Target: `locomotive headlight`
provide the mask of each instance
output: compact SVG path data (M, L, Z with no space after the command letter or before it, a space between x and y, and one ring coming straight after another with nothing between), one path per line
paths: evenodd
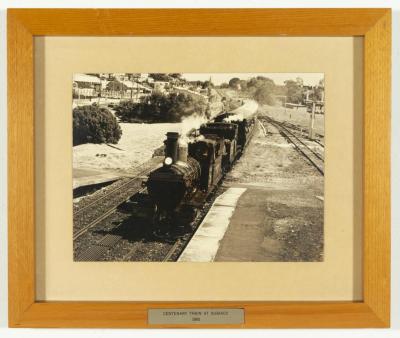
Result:
M164 161L164 164L168 166L169 166L173 163L173 159L170 157L166 157Z

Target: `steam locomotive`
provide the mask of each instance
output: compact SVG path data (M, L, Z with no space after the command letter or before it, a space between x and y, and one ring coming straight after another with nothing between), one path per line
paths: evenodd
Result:
M164 151L165 156L163 165L150 173L146 183L148 193L155 206L154 219L155 228L166 228L176 226L176 214L186 208L195 209L201 208L205 200L218 184L226 172L230 170L236 159L240 156L254 132L255 118L245 119L238 119L231 113L224 113L215 118L212 122L201 125L200 129L193 131L188 142L177 132L167 132Z

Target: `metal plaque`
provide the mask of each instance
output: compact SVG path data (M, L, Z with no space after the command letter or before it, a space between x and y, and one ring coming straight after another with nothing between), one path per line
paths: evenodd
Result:
M148 309L148 323L151 325L174 324L244 324L244 309L236 308L235 309L229 308L193 308L189 309L181 308L171 308L167 309Z

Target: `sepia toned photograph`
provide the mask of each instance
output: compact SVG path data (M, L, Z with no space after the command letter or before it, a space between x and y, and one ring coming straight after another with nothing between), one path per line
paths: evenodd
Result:
M73 258L77 262L324 262L324 199L325 81L323 73L74 73L72 81L73 151Z

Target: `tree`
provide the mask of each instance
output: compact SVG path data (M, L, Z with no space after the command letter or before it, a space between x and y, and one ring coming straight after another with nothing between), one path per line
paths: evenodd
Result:
M122 134L122 131L114 115L106 108L101 108L94 104L95 105L82 106L74 108L73 113L73 146L85 143L108 143L117 144Z
M169 76L176 79L180 79L182 78L182 74L180 73L172 73L168 74Z
M275 84L273 80L272 79L261 76L256 76L258 77L251 78L251 79L247 81L247 87L259 88L263 86L266 86L272 90L275 88Z
M196 81L191 81L190 84L191 84L195 87L201 87L203 84L203 82L199 80L194 80Z
M120 91L127 90L128 88L126 85L121 82L117 81L118 80L115 80L108 82L106 88L109 90L116 91Z
M151 122L157 122L161 121L165 118L164 111L169 109L169 103L166 95L159 92L155 92L150 96L146 96L141 103L134 103L130 101L123 101L115 108L116 116L120 118L124 122L140 122L144 121Z
M302 78L300 77L296 77L296 82L298 86L302 87L304 84L304 82Z
M276 89L276 85L272 79L262 76L258 76L253 78L252 78L247 81L247 93L257 101L261 104L273 104L274 100L272 96Z
M170 103L170 107L166 114L170 122L180 122L184 118L193 115L204 115L206 111L207 106L205 101L199 98L195 98L191 95L186 95L181 93L177 94L178 93L172 93L169 97Z
M240 80L239 82L240 88L242 91L246 91L247 89L247 81L245 80Z
M274 102L273 92L269 86L268 85L264 85L258 88L257 88L254 94L254 99L261 104L265 104L272 105L276 102Z
M283 85L276 85L274 91L274 95L279 96L286 96L287 91L285 86Z
M203 82L202 85L202 89L206 89L214 87L214 85L211 81L207 80Z
M229 82L229 86L234 89L239 89L240 81L240 79L236 77L234 78L232 78Z
M284 81L284 85L285 84L287 100L288 102L297 104L301 102L302 101L303 91L302 87L298 84L298 82L291 80L288 80Z
M170 79L168 75L169 74L161 73L150 73L149 76L150 77L154 79L154 81L159 81L168 82Z
M206 102L200 99L196 99L192 96L181 93L174 93L167 95L158 92L154 92L151 96L145 97L143 101L139 103L134 103L129 101L121 102L119 106L116 107L116 115L124 122L142 122L144 121L149 123L166 122L180 122L185 117L195 114L201 115L205 113L206 109Z
M317 85L315 89L316 95L316 99L319 101L324 101L324 78L322 78L319 82L318 87Z

